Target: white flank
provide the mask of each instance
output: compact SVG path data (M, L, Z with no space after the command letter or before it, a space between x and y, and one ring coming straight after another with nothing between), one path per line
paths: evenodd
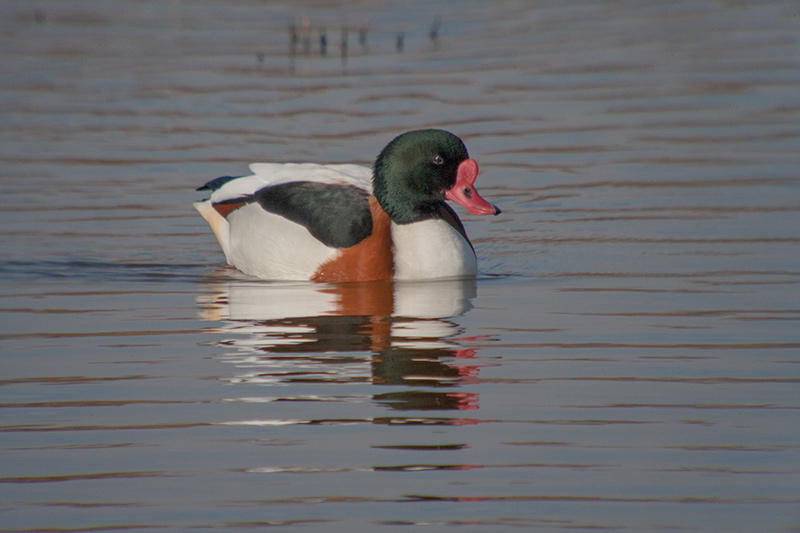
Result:
M278 215L265 211L257 204L249 204L229 214L229 248L226 254L229 263L245 273L265 279L280 280L308 280L314 273L319 265L339 254L338 250L327 246L312 236L306 228Z

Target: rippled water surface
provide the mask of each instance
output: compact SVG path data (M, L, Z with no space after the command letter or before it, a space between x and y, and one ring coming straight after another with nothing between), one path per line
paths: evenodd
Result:
M0 177L0 282L0 531L239 530L263 527L309 531L452 530L800 531L800 4L791 1L561 2L327 2L10 0L0 4ZM447 128L462 137L480 166L479 191L504 211L490 220L460 212L478 252L480 274L477 281L332 285L258 282L228 268L207 225L191 208L196 187L217 176L244 174L254 161L369 162L395 134L423 127Z

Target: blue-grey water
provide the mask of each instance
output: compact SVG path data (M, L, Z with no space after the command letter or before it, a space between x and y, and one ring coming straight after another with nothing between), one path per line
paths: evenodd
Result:
M800 4L794 1L561 2L483 1L335 2L6 0L0 11L0 532L232 530L369 531L800 531ZM480 166L479 191L504 212L491 220L459 211L479 254L477 281L332 285L262 282L229 269L208 227L192 208L196 187L217 176L244 174L255 161L370 162L384 145L403 130L446 128L461 136Z

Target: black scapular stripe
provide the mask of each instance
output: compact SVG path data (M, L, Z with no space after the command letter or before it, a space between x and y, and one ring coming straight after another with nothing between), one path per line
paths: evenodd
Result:
M372 219L367 192L355 186L343 184L330 184L300 181L265 187L254 194L255 199L266 211L277 214L306 227L313 236L328 246L339 248L347 248L359 243L372 233Z

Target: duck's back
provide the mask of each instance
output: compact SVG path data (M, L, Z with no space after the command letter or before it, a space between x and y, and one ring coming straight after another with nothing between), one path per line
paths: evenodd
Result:
M253 175L233 178L222 183L217 187L206 189L202 188L198 190L213 190L209 199L212 204L231 199L251 195L265 187L289 182L304 181L323 183L343 183L350 184L370 192L372 191L370 167L350 164L324 165L309 163L254 163L249 166ZM212 184L218 180L213 180L205 186Z
M346 163L341 165L257 163L249 166L254 175L232 178L219 178L208 183L203 189L212 191L210 199L193 204L212 227L229 264L248 274L267 279L301 280L311 278L319 266L335 258L339 250L311 234L309 228L299 223L287 212L290 183L309 183L353 190L354 197L361 196L368 213L367 195L371 192L370 168ZM272 190L282 192L283 196L273 201ZM320 216L330 216L329 206ZM317 206L322 212L326 206ZM348 209L340 204L339 209Z

